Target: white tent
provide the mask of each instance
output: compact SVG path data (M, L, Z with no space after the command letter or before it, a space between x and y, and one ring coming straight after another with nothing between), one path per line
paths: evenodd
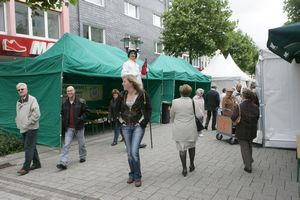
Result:
M228 62L221 53L217 53L212 59L209 64L205 69L201 71L203 74L210 75L212 78L212 84L215 84L217 87L217 89L220 93L223 88L235 87L236 83L241 83L243 87L246 87L246 81L244 77L242 77L240 73L233 66L233 65Z
M240 75L241 79L241 80L245 81L249 81L252 79L244 72L243 72L235 62L230 54L229 53L226 59L228 63L230 68L233 70L235 70L236 73Z
M300 86L300 64L293 63L291 64L267 50L261 50L258 63L256 67L256 91L259 96L261 116L259 125L258 136L254 142L263 143L264 146L269 147L294 148L296 147L296 135L300 133L300 120L299 116L300 110L300 106L299 102L300 96L299 90Z

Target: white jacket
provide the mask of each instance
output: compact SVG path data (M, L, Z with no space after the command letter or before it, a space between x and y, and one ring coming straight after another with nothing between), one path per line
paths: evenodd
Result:
M141 73L139 69L139 65L135 62L129 59L129 60L124 63L122 67L121 76L122 77L126 75L132 75L136 77L138 82L139 83L141 84L141 88L143 88L143 85L141 77Z
M29 130L38 129L39 127L40 110L39 107L38 103L35 97L28 95L25 99L24 101L18 100L16 104L16 123L17 127L20 131L20 133L23 133L28 131Z
M198 135L193 108L192 99L188 97L180 97L182 98L175 99L172 101L172 105L170 113L171 122L173 122L172 129L173 136L173 140L178 141L196 141L198 136ZM199 105L195 102L195 112L197 117L200 118L201 116Z

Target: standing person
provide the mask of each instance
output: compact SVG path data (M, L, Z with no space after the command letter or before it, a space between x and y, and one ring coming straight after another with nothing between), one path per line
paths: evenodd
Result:
M193 99L196 105L197 104L198 104L200 111L201 117L199 118L202 124L203 122L205 111L205 110L204 106L205 102L203 97L204 91L202 88L198 88L195 93L197 94L193 97ZM198 133L200 137L203 136L202 131L201 131Z
M173 100L171 109L170 114L170 118L173 123L172 128L172 132L173 136L172 137L176 142L177 150L179 150L179 154L183 170L182 169L182 174L184 177L187 175L186 156L188 149L190 161L189 171L191 172L194 171L195 167L194 162L196 141L198 137L196 124L195 119L195 115L196 113L196 117L200 118L201 116L199 105L195 102L195 114L193 108L193 100L189 97L192 91L192 89L189 85L185 84L179 87L179 90L181 97Z
M122 125L121 128L125 141L128 157L128 161L130 169L129 176L127 183L130 184L134 182L136 187L140 187L142 184L141 180L142 176L141 171L139 151L139 147L144 135L146 127L151 117L152 110L150 100L147 93L143 90L141 90L140 86L136 79L133 75L126 75L121 79L123 80L122 84L125 90L122 96L120 106L120 121Z
M128 55L128 61L127 61L123 64L121 73L121 77L124 77L126 75L131 75L135 76L136 79L139 84L141 89L143 89L143 85L141 77L141 73L139 69L139 65L136 63L137 55L137 51L135 50L129 50Z
M16 104L16 125L22 135L23 142L24 146L25 156L25 160L22 168L18 171L19 175L23 175L27 174L31 170L41 168L41 164L36 146L37 139L37 135L39 127L40 112L39 105L35 97L28 94L27 84L23 83L18 83L16 86L19 96L20 97ZM32 161L32 166L31 164Z
M235 89L237 89L233 92L235 93L233 94L235 98L236 104L240 104L242 101L241 93L242 85L239 83L237 84Z
M244 89L242 93L243 102L238 106L235 106L234 111L232 117L231 117L233 121L236 121L239 116L241 121L237 124L235 133L240 145L243 162L245 166L244 170L249 173L253 172L252 171L252 164L254 160L253 161L252 152L252 142L255 137L256 139L257 133L257 124L259 117L259 110L258 106L253 103L252 98L253 100L253 95L252 91L248 89Z
M222 90L222 94L220 96L220 105L219 106L221 109L222 111L222 101L224 97L226 94L226 88L223 88Z
M112 95L113 97L110 102L108 116L108 122L111 123L114 128L114 136L113 141L111 145L112 146L116 145L119 137L120 131L120 123L118 117L119 119L119 114L117 108L118 110L118 105L117 105L119 101L118 102L118 97L119 99L121 95L119 91L120 90L114 89L112 91ZM123 141L123 136L121 133L122 139L121 141Z
M87 106L83 99L80 99L75 96L75 90L73 86L68 86L66 90L68 99L63 103L61 113L62 117L63 127L65 131L65 138L62 155L61 154L60 163L55 167L62 170L67 169L69 161L69 152L72 140L75 134L77 138L79 146L79 158L80 163L86 162L86 155L87 153L85 143L84 130L84 121L87 115Z
M217 87L213 85L206 95L205 102L207 105L208 106L207 115L205 126L205 129L207 129L212 114L212 130L216 130L216 124L217 110L219 106L220 102L220 98L219 94L216 90Z
M226 90L226 94L223 99L222 102L222 112L224 116L226 116L231 117L231 116L233 112L234 106L236 105L235 98L232 94L233 94L233 89L231 88L227 88Z

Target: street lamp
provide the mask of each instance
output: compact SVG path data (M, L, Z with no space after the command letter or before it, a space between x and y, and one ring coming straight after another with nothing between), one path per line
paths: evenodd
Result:
M139 39L141 38L133 38L129 36L126 36L122 39L120 40L124 43L124 47L127 53L128 53L129 50L134 48L130 48L131 44L132 45L134 46L136 51L139 52L141 48L140 47L143 42Z

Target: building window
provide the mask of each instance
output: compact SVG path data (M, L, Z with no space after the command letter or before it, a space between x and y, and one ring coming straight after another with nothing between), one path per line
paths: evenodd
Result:
M41 37L45 37L45 19L44 12L39 10L36 10L37 14L33 15L32 18L32 34L35 36Z
M139 19L139 7L135 5L131 4L127 2L124 2L124 7L125 15L138 19Z
M16 2L15 7L15 11L16 17L15 15L16 21L16 33L29 35L29 31L28 14L29 16L28 7L26 5L18 2Z
M86 0L86 1L100 6L104 7L104 0Z
M0 3L0 32L5 32L6 28L5 27L5 5L4 3Z
M37 12L37 14L33 15L31 9L26 6L26 5L22 3L17 2L15 3L16 21L16 33L19 34L23 34L33 36L57 39L59 38L59 15L61 15L57 12L51 11L46 12L38 10L34 12Z
M59 26L60 28L59 19L59 13L51 11L49 11L47 12L48 16L47 14L48 24L48 37L51 38L58 39L59 37Z
M155 44L155 54L163 54L163 51L164 47L162 43L160 42L155 42L154 46Z
M157 15L153 14L153 25L158 27L162 27L162 24L161 17Z
M101 43L105 43L105 31L102 29L86 25L83 25L83 37L93 41Z

